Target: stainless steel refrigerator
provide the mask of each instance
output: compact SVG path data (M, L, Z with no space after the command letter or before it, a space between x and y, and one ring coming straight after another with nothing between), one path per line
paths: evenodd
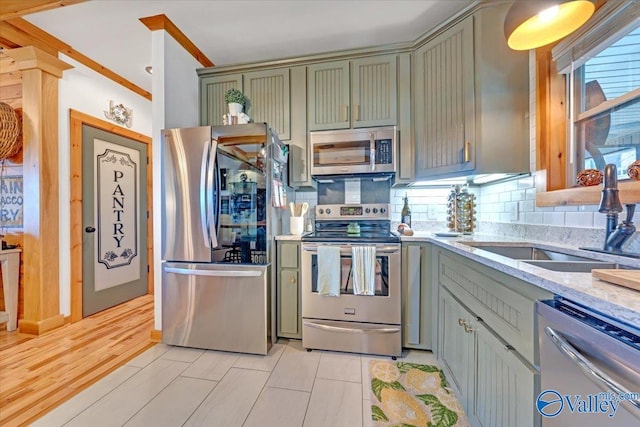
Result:
M284 194L287 182L286 148L265 122L239 125L169 129L162 131L162 315L162 341L170 345L259 354L266 354L271 346L272 327L271 262L273 236L280 232Z

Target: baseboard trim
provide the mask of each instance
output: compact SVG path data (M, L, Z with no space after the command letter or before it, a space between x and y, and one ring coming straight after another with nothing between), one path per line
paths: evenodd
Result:
M162 331L160 330L151 330L150 339L153 342L162 342Z
M65 320L64 315L60 314L43 320L38 321L34 321L22 319L19 320L18 328L20 333L39 335L62 326L65 324Z

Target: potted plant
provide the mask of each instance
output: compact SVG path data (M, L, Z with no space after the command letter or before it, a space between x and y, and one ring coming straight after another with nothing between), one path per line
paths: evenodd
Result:
M246 99L243 93L239 90L235 88L231 88L225 92L225 101L228 105L229 113L234 116L238 116L243 110L243 108L246 102Z

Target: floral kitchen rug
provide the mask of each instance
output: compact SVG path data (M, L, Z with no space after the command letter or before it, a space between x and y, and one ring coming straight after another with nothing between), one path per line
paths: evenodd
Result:
M396 362L380 360L371 360L369 366L369 372L371 380L371 406L373 425L377 427L462 427L470 426L460 404L451 390L441 369L435 366L412 363Z

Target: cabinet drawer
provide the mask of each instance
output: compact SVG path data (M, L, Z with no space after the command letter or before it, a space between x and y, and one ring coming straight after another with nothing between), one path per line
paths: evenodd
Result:
M278 254L280 262L280 267L285 268L298 268L299 263L298 258L298 252L299 245L296 243L282 243L280 246L280 253Z
M537 287L447 251L439 251L438 259L439 269L438 275L440 284L446 287L462 302L484 321L486 325L511 345L532 364L537 364L537 334L535 328L535 321L534 302L539 299L553 298L553 294Z

